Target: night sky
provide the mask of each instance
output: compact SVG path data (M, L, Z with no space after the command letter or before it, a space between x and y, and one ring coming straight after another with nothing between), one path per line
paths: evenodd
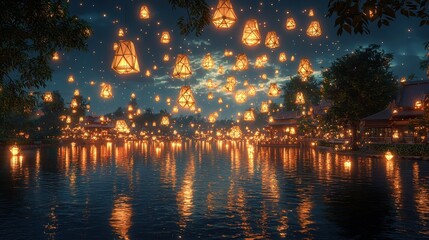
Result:
M322 68L329 67L332 61L352 51L359 46L366 46L373 43L380 44L385 51L394 54L393 71L398 78L415 73L417 80L426 78L426 72L419 68L419 63L425 54L423 45L429 35L428 27L419 27L417 19L410 19L400 16L390 26L379 29L373 26L370 35L350 35L346 33L337 37L333 18L324 18L327 11L327 1L273 1L261 0L231 1L238 19L232 28L223 30L216 29L213 24L205 28L202 36L198 37L193 33L186 37L180 35L176 22L179 17L186 14L183 10L173 10L166 0L136 1L129 0L103 1L78 1L70 0L70 12L89 22L93 29L86 52L60 52L60 60L52 63L55 70L53 77L46 90L59 90L68 104L76 88L85 98L90 97L91 110L90 115L100 115L112 112L121 106L127 106L131 93L135 93L140 109L152 108L155 113L164 108L171 112L177 98L180 87L186 84L191 86L203 116L218 110L220 119L235 118L236 114L252 107L259 108L260 102L270 99L278 103L283 102L281 97L274 98L266 96L269 83L277 82L281 85L295 75L301 58L309 58L315 71L314 76L319 79ZM141 73L125 75L118 75L111 67L114 54L113 43L121 39L132 40L136 47ZM243 85L244 80L258 87L258 93L242 104L235 103L234 94L223 92L220 86L215 90L208 90L205 85L208 78L221 85L225 84L227 76L235 76L238 82L235 90L246 89ZM257 18L262 39L258 46L249 47L242 44L241 40L244 24L249 18ZM185 81L171 77L175 58L180 53L188 54L194 75ZM245 53L250 61L249 69L245 71L231 71L232 67L235 63L235 56L240 53ZM280 39L280 47L272 50L265 46L264 42L267 31L276 31ZM322 27L322 36L312 39L306 35L306 30L311 20L318 20ZM107 100L100 97L100 86L103 82L113 85L113 98ZM201 68L201 61L206 53L210 53L215 61L215 67L209 71ZM263 69L255 69L253 65L256 57L266 53L270 59ZM151 19L141 20L138 15L142 4L149 6ZM285 30L286 17L294 17L297 24L296 30ZM160 38L162 31L169 31L172 38L171 44L160 44ZM278 61L279 52L286 52L288 60L282 63ZM224 57L224 49L233 50L234 56ZM217 74L217 69L220 64L226 70L224 75ZM217 6L217 0L207 0L212 9ZM215 94L214 100L208 100L206 94L211 91ZM178 115L193 114L188 110L180 109ZM126 30L125 37L118 37L119 28ZM166 63L162 60L164 54L169 54L171 60ZM67 81L69 75L73 75L75 80L72 84ZM166 97L171 97L172 104L167 106ZM307 14L311 8L315 14L312 18ZM149 69L152 75L148 78L144 73ZM156 94L162 98L158 103L154 99ZM217 101L220 96L224 101L221 106ZM267 76L266 81L260 77L264 72ZM290 56L295 56L295 62L290 61ZM279 74L275 74L275 69L279 69ZM96 85L90 85L93 80ZM152 69L157 65L157 70Z

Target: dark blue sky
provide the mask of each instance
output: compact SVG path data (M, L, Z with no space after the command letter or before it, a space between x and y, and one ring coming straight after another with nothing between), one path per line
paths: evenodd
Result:
M270 82L281 84L295 74L301 58L310 58L316 75L319 79L321 67L329 67L332 61L352 51L359 46L365 46L372 43L380 44L385 51L395 54L392 68L397 78L415 73L418 79L426 78L426 73L418 68L420 60L425 54L423 45L429 35L428 27L419 27L417 20L400 17L390 26L379 29L374 26L370 35L347 35L337 36L333 18L324 18L327 11L327 1L298 1L236 0L232 1L238 20L231 29L220 30L211 25L206 28L201 36L197 37L193 34L187 37L181 36L176 24L178 17L185 13L180 10L172 10L167 0L134 1L130 0L104 1L78 1L70 0L70 12L89 22L93 29L87 52L78 52L60 53L61 60L52 63L55 69L52 82L48 84L47 90L59 90L67 102L70 102L74 89L79 89L83 97L90 97L91 114L96 115L105 114L113 111L120 106L126 106L132 92L136 94L140 109L152 108L156 112L162 109L171 110L175 103L180 87L186 83L171 76L176 54L185 53L189 56L194 74L186 82L191 86L197 101L197 107L201 107L203 116L222 109L219 118L235 118L236 114L250 107L259 108L260 102L271 99L275 102L281 103L281 98L269 98L266 93ZM120 39L132 40L136 46L141 72L137 74L119 75L110 68L114 53L112 44ZM280 47L273 50L266 47L263 42L255 47L248 47L240 43L244 24L250 18L257 18L263 41L268 31L276 31L280 39ZM219 86L218 90L208 90L205 86L206 80L210 78L223 86L228 76L234 76L239 80L235 90L245 89L243 80L260 87L256 96L250 98L243 104L235 104L234 95L223 92ZM235 55L245 52L251 64L249 70L240 72L230 70L235 63ZM319 20L322 26L322 36L317 38L309 38L305 32L311 20ZM113 85L113 99L105 100L100 97L100 85L103 82ZM206 53L210 53L214 58L216 66L213 70L207 71L201 67L201 60ZM270 59L265 68L256 69L252 66L256 57L266 53ZM152 18L145 20L139 19L139 9L144 4L150 8ZM285 30L285 21L288 16L294 17L297 23L297 28L291 31ZM171 44L165 45L159 42L161 31L169 31L172 37ZM289 59L283 63L278 62L278 54L285 51ZM120 38L116 35L120 27L127 30L124 38ZM233 50L234 57L223 57L224 49ZM226 71L222 76L217 73L217 68L221 64ZM215 93L215 100L207 100L208 91ZM170 62L162 62L163 54L170 54ZM68 75L74 75L75 83L67 83ZM314 9L315 17L308 17L308 9ZM217 5L217 0L207 0L213 8ZM216 102L219 96L225 101L221 106ZM171 107L166 104L166 97L171 97ZM191 112L182 109L178 114L190 114ZM161 96L161 101L154 102L155 95ZM147 69L153 74L149 77L144 76ZM265 73L268 78L264 81L260 76ZM290 61L291 55L295 56L295 62ZM157 65L157 70L153 70L153 65ZM279 70L279 75L275 74L275 69ZM91 80L97 84L90 85Z

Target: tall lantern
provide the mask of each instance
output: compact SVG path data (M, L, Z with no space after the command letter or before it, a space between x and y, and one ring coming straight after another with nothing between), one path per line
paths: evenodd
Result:
M169 55L168 54L164 54L163 59L164 62L168 62L170 59Z
M256 19L251 19L246 22L243 32L242 39L243 44L247 45L248 46L255 46L259 44L261 40L261 38L259 30L258 23Z
M317 37L321 36L322 32L320 24L318 21L312 21L306 31L307 35L311 37Z
M287 18L286 23L286 29L288 30L292 30L296 28L296 23L294 19L295 18L289 17L291 18Z
M239 91L237 91L235 95L235 98L236 102L240 104L246 102L247 98L247 96L245 92L241 90Z
M214 98L214 94L211 92L209 92L207 98L209 99L207 100L212 100Z
M301 105L305 104L305 100L304 96L302 92L297 92L295 103L296 104Z
M103 98L108 99L112 97L113 96L112 92L112 88L110 84L103 83L101 86L100 96Z
M248 60L246 54L242 53L243 54L239 54L237 57L235 67L236 65L237 70L241 71L243 70L247 70L248 68Z
M268 91L268 95L271 96L276 97L280 95L281 91L279 87L278 87L276 83L271 83Z
M210 53L207 53L202 60L202 67L207 70L208 70L214 67L214 61Z
M140 19L149 19L150 17L150 13L149 9L146 5L142 5L140 9Z
M302 77L304 81L306 81L308 76L310 76L313 72L313 71L310 60L306 58L302 58L304 59L301 59L298 69L298 74Z
M263 113L268 113L269 111L269 106L268 102L264 102L264 100L261 104L261 107L260 112Z
M255 116L253 110L246 110L244 114L243 119L245 121L255 121Z
M192 71L191 69L190 62L187 55L185 54L178 54L175 65L173 71L173 77L178 78L186 78L192 75Z
M46 102L53 102L53 97L52 92L48 92L50 91L46 92L45 93L43 96L43 101Z
M178 97L177 102L181 107L190 109L193 107L195 107L195 100L193 96L192 91L190 86L182 86Z
M265 41L265 45L269 48L273 49L279 47L279 38L276 33L275 31L272 31L267 33Z
M138 61L135 48L133 43L134 42L130 41L121 40L120 42L119 40L118 48L116 49L114 58L111 67L114 70L119 74L125 74L136 73L140 72L139 64Z
M285 52L281 52L279 55L279 61L281 62L285 62L287 59L286 53Z
M170 43L171 37L168 31L164 31L163 33L162 31L160 42L164 44L166 44Z
M214 13L213 12L212 20L213 24L218 28L229 28L236 22L237 18L230 0L219 0L218 4Z

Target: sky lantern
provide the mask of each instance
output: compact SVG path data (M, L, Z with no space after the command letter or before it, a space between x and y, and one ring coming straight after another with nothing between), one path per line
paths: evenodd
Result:
M70 83L74 82L74 78L73 75L70 75L68 78L68 82Z
M160 101L160 96L158 95L155 96L155 101L158 102Z
M217 113L212 113L210 114L209 114L208 118L208 122L211 123L215 123L215 122L217 118Z
M291 56L290 60L291 60L292 63L295 59L295 56Z
M170 123L169 117L167 116L163 116L161 120L161 121L160 125L164 126L168 126Z
M145 75L146 77L150 77L151 75L151 74L150 70L146 70Z
M192 91L190 86L182 86L178 97L177 102L181 107L186 108L192 109L192 107L195 107L195 100L193 96Z
M246 22L243 32L242 39L243 44L247 45L248 46L255 46L259 44L261 40L261 38L259 30L258 23L256 19L251 19Z
M268 113L269 111L269 106L268 102L263 101L262 103L261 101L261 105L260 112L263 113Z
M243 120L246 121L255 121L255 115L253 110L246 110L244 113Z
M296 23L294 19L295 18L289 17L291 18L287 18L286 23L286 29L288 30L292 30L296 28Z
M53 97L52 92L48 91L43 95L43 101L46 103L53 102Z
M224 74L224 70L223 66L219 66L218 70L218 74Z
M271 83L268 91L268 96L276 97L280 95L281 91L279 87L278 87L276 83Z
M116 121L115 128L118 133L129 133L130 131L130 130L126 122L124 121L126 120L121 119Z
M52 60L56 61L59 60L59 53L58 52L54 52L52 58Z
M218 4L214 13L213 12L212 20L213 24L218 28L230 28L236 22L237 18L230 0L219 0Z
M125 34L123 29L121 27L118 31L118 36L120 37L124 37Z
M139 73L140 71L139 65L136 52L134 45L132 41L128 41L122 40L120 42L119 40L118 48L116 49L113 61L111 67L114 70L119 74Z
M256 68L263 68L264 66L264 62L261 56L260 56L256 58L254 66Z
M207 70L208 70L214 67L214 61L210 53L207 53L202 60L202 67Z
M306 81L307 77L311 75L313 72L313 71L310 60L306 58L304 58L300 60L300 63L298 69L298 73L303 79L303 81Z
M207 100L212 100L214 98L214 94L211 92L209 92L207 98L209 99Z
M168 62L170 59L168 54L164 54L163 59L164 62Z
M112 97L113 95L112 90L112 86L110 84L102 83L101 86L100 96L105 99L108 99Z
M150 13L149 9L146 5L142 5L140 9L140 15L139 13L140 19L149 19L150 17Z
M239 53L236 59L236 63L235 65L237 70L241 71L249 69L248 68L248 60L246 54L242 53L240 55Z
M77 99L73 98L70 104L71 108L77 108L78 106L78 104Z
M320 24L318 21L312 21L306 31L307 35L311 37L317 37L321 36L322 32Z
M131 93L130 97L132 98L130 99L135 99L136 97L135 93Z
M243 85L244 86L248 86L249 85L248 80L244 80Z
M308 15L308 16L313 17L315 15L313 9L310 9Z
M249 85L247 89L247 95L251 96L255 96L256 94L256 87L253 85Z
M242 132L239 126L233 126L230 131L229 134L229 136L233 139L237 139L241 138L242 134Z
M166 44L170 43L171 37L168 31L164 31L163 33L162 31L160 42L164 44Z
M113 45L113 50L116 51L118 47L119 46L117 42L116 41Z
M267 33L265 41L265 44L267 47L272 49L280 47L279 46L279 38L276 33L275 31L271 31Z
M267 74L265 73L264 72L261 76L262 79L265 80L267 79Z
M237 91L235 94L235 98L236 102L240 104L246 102L247 98L246 92L241 90Z
M80 94L80 93L79 89L75 89L74 92L74 96L79 96Z
M212 79L208 79L206 84L207 86L207 88L211 89L215 87L215 84L214 84Z
M287 59L286 53L285 52L281 52L279 55L279 61L281 62L285 62Z
M305 100L304 96L302 92L297 92L296 97L295 104L299 105L303 105L305 104Z
M230 75L227 79L226 84L224 86L224 90L227 92L232 92L234 89L236 85L236 81L235 77L231 76Z
M192 75L192 72L189 59L187 55L185 54L178 54L175 65L173 71L173 77L178 78L186 78Z
M171 98L168 98L167 97L166 102L168 106L171 105Z
M222 104L223 103L223 99L220 97L219 96L218 103L218 104Z

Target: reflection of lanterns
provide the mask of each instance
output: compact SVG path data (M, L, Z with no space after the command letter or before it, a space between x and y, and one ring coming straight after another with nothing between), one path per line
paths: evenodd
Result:
M151 75L151 74L150 70L146 70L145 75L146 77L150 77Z
M190 62L187 55L183 54L178 54L175 65L173 71L173 77L178 78L185 78L191 76L192 74L190 63Z
M271 83L268 91L268 95L271 96L276 97L280 95L281 91L279 87L278 87L276 83Z
M384 155L387 160L390 160L395 156L392 154L393 153L388 150L385 154L386 155Z
M150 17L150 13L149 9L146 5L142 5L140 9L140 19L149 19Z
M182 86L178 97L177 102L181 107L190 109L195 106L195 100L193 96L192 91L190 86Z
M237 103L242 103L246 102L247 98L247 96L245 92L240 90L241 91L237 91L235 95L235 99Z
M218 28L229 28L236 22L237 18L230 0L219 0L218 4L214 13L213 12L212 20L213 24Z
M285 52L281 52L279 55L279 61L281 62L285 62L287 59L286 53Z
M214 98L214 94L211 92L209 92L207 98L209 99L207 100L212 100Z
M202 60L202 67L207 70L208 70L214 67L214 61L210 53L207 53Z
M80 93L79 89L75 89L74 92L74 96L79 96L80 94Z
M118 31L118 35L119 37L123 37L124 35L124 31L121 27Z
M16 145L12 145L9 149L12 155L13 156L17 156L19 154L20 150L18 146Z
M256 87L252 85L249 85L247 89L247 94L250 96L255 96L256 94Z
M237 70L241 71L243 70L247 70L248 68L248 60L246 54L242 53L243 54L238 54L237 59L236 57L236 62L235 67L236 65Z
M168 54L164 54L163 59L164 62L168 62L169 60L170 59Z
M125 41L121 40L119 43L118 48L116 49L114 58L112 63L111 68L117 72L117 73L122 74L136 73L140 72L139 64L138 61L135 48L133 42L131 41Z
M302 92L297 92L296 97L295 104L301 105L305 104L305 100L304 96Z
M245 112L243 118L244 121L255 121L255 116L253 110L248 110L246 111Z
M163 33L162 31L160 42L164 44L166 44L170 43L171 37L168 31L164 31Z
M237 139L241 138L242 134L242 132L239 126L233 126L230 131L229 134L229 136L233 139Z
M163 116L161 120L161 123L159 123L163 126L168 126L170 123L169 117L167 116Z
M298 73L303 79L305 81L309 75L310 76L313 72L313 70L309 59L305 58L301 59L298 69Z
M212 79L208 79L207 82L207 88L209 88L210 89L215 87L215 86Z
M118 133L129 133L130 131L130 130L126 122L124 121L126 120L120 119L122 120L117 120L116 123L115 128Z
M112 86L109 84L104 83L101 85L101 89L100 96L103 98L108 99L112 97L113 96L112 91Z
M322 32L320 24L318 21L312 21L306 31L307 35L311 37L317 37L321 36Z
M242 39L243 44L247 45L248 46L255 46L259 44L261 40L260 34L258 26L258 23L256 19L251 19L246 22L243 32Z
M72 83L73 81L74 83L74 79L73 75L70 75L68 78L68 82Z
M296 23L294 19L295 18L289 17L291 18L287 18L286 23L286 29L288 30L292 30L296 28Z
M279 38L276 33L275 31L272 31L267 33L265 41L265 45L269 48L273 49L279 47Z
M59 60L59 53L58 52L54 52L52 58L52 60L56 60L55 61Z
M269 106L268 102L263 101L262 103L261 101L261 107L260 112L263 113L268 113L269 111Z
M43 101L46 102L53 102L53 97L52 92L48 92L50 91L46 92L45 93L43 97Z

